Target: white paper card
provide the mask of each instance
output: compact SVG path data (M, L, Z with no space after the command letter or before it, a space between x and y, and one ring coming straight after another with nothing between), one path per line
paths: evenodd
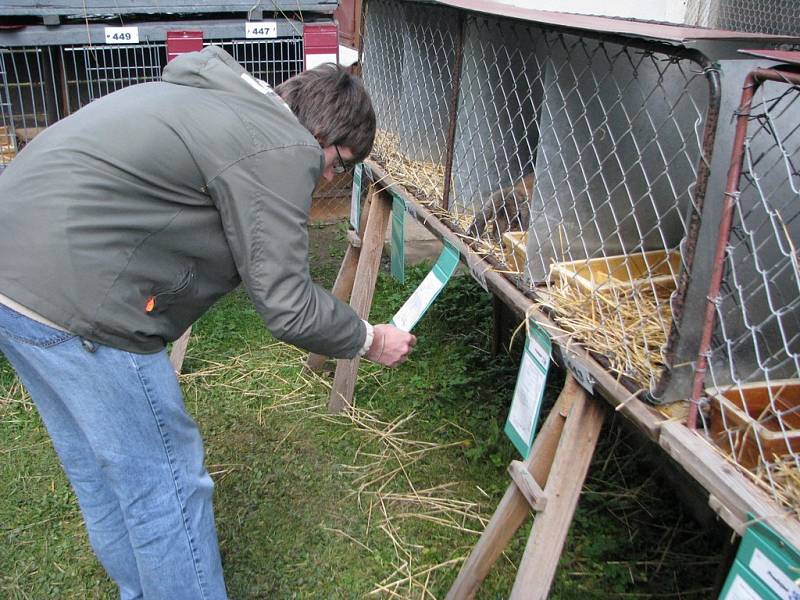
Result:
M736 575L735 579L724 598L721 600L763 600L740 576Z
M246 39L272 39L277 38L277 21L247 21L245 24L245 35Z
M139 36L138 27L134 26L130 26L126 27L104 27L105 42L109 44L135 44L139 43Z
M508 420L523 440L530 440L532 436L536 410L541 397L541 392L546 382L546 375L536 363L528 352L524 352L521 366Z
M421 317L436 296L443 288L445 284L431 271L407 300L393 318L393 322L395 326L404 331L408 332Z
M759 577L769 588L783 600L797 600L800 596L800 588L779 568L762 552L756 548L754 551L749 563L749 567L753 573Z
M536 337L531 337L528 341L527 349L544 369L549 368L550 354L550 350L542 346L539 342Z

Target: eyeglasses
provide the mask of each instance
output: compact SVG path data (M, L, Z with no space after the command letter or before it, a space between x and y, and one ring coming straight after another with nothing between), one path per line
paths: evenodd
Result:
M339 163L339 164L333 166L332 169L334 174L340 175L352 169L353 165L347 163L343 160L337 145L335 143L334 146Z

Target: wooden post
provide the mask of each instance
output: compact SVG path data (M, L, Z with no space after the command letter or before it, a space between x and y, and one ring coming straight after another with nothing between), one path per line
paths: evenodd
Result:
M174 370L178 375L180 374L187 349L192 327L191 326L176 340L173 343L170 355L170 361Z
M367 219L362 217L357 237L348 239L348 246L332 290L333 296L347 303L350 299L354 284L357 266L359 262L361 251L361 241L364 235ZM329 358L320 354L310 353L306 360L305 367L313 371L319 370ZM364 216L369 214L373 195L368 193L362 208Z
M355 275L350 305L363 320L368 318L379 270L385 236L392 207L391 195L382 190L378 192L373 184L367 195L372 197L362 242L362 246ZM338 413L352 402L357 372L360 357L348 360L342 359L338 360L329 402L329 412Z
M534 493L535 507L540 509L535 523L546 516L548 543L557 545L542 549L538 545L534 556L527 549L517 579L537 560L545 563L545 555L550 554L556 565L574 509L571 493L576 501L587 469L573 463L576 458L582 459L587 452L590 460L604 416L602 407L598 401L588 396L571 375L567 375L563 390L537 436L529 456L524 465L538 486L543 488L544 496ZM534 507L513 480L477 544L463 565L447 596L447 600L471 600L494 563ZM552 579L552 573L547 578L537 562L531 576L543 580L532 585L526 580L525 584L537 593L546 585L544 594L538 596L524 595L516 598L545 598ZM564 520L563 539L559 542L551 524ZM566 501L558 494L567 494L571 497ZM569 468L575 468L577 473L571 476ZM573 482L580 479L576 490ZM580 457L575 457L575 452L581 452Z
M535 519L510 597L511 600L546 600L552 583L579 497L601 430L605 414L604 408L597 399L592 398L584 391L575 402L565 424L558 450L555 456L545 491L547 506Z

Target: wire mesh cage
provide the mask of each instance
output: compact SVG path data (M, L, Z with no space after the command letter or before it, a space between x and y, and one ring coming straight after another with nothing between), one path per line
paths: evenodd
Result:
M739 31L783 35L800 35L800 4L795 0L687 0L685 18L686 24Z
M61 88L61 96L65 114L70 114L83 106L96 99L130 85L161 80L161 72L166 62L166 52L164 43L145 42L140 44L105 47L93 45L76 45L59 47L63 76Z
M129 85L160 80L163 69L167 62L166 44L162 42L144 42L139 44L108 47L93 45L64 46L60 48L64 77L64 105L68 114L95 99ZM204 40L204 46L218 45L229 53L254 76L265 81L274 87L303 70L302 37L260 41L221 39Z
M707 434L735 462L751 472L757 480L800 513L800 329L800 143L800 71L757 70L748 77L738 115L737 132L717 253L717 266L710 288L706 334L695 383L695 400L704 392L702 423Z
M365 82L376 100L380 137L375 157L396 180L433 207L475 249L537 300L572 338L590 349L608 368L625 377L633 389L646 391L656 400L669 377L674 342L680 334L683 300L691 270L719 102L715 89L716 73L701 55L664 44L639 42L613 36L569 34L551 27L492 16L452 13L446 8L384 0L371 0L366 12L363 66Z
M458 35L458 12L452 9L435 6L421 7L412 3L377 1L368 4L364 38L363 77L372 97L378 123L374 153L395 174L400 174L426 202L440 202L443 194L447 134L450 121L451 97L453 88L456 39Z
M64 25L47 38L47 43L40 46L8 46L0 39L0 144L0 168L9 162L26 143L47 126L98 98L130 85L160 80L163 69L167 62L166 42L146 40L136 44L110 45L87 43L74 43L75 39L87 38L86 30L81 25ZM222 47L255 76L274 86L303 70L304 63L302 34L262 40L242 40L223 37L205 39L204 45L216 44ZM163 34L170 25L165 23Z
M54 93L59 76L55 67L54 54L50 48L0 48L0 169L11 161L19 150L38 132L61 116L59 105Z
M332 181L320 180L313 194L311 210L308 221L319 224L331 224L347 219L350 215L350 206L353 183L353 172L346 172L340 175L335 175Z

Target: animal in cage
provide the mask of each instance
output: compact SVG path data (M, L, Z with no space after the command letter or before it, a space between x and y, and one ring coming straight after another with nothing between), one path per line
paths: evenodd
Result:
M20 151L35 137L44 130L44 127L25 127L15 129L17 144L17 150Z
M4 126L0 126L0 165L4 165L8 163L40 132L44 129L40 127L18 128Z
M480 210L467 230L468 235L475 238L481 238L491 225L494 231L495 237L500 238L508 231L527 231L530 221L530 205L533 193L534 183L534 173L531 172L518 180L514 185L503 188L494 192L483 203Z
M8 162L17 154L18 148L17 141L12 129L2 126L0 129L0 164L4 164Z

